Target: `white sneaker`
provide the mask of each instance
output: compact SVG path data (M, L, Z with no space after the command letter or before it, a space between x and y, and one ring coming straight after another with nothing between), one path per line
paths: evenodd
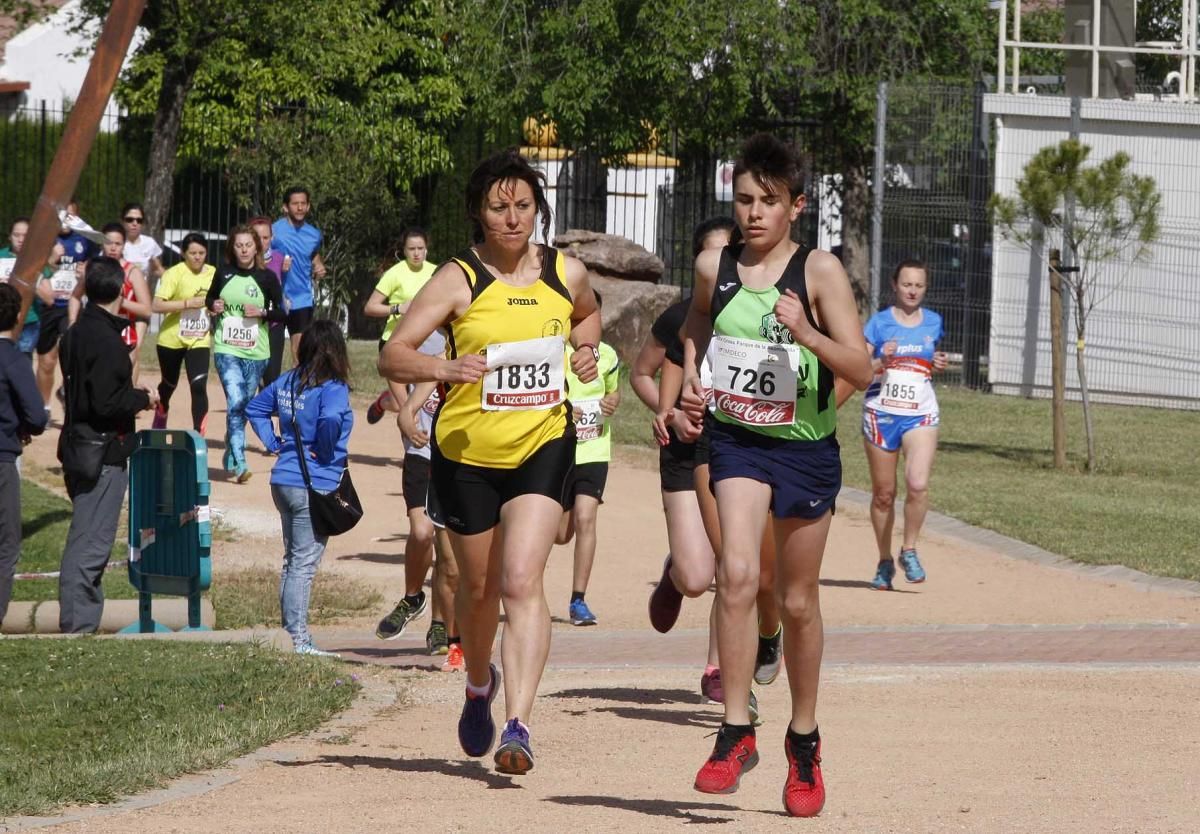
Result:
M295 653L301 655L313 656L340 659L340 655L336 653L319 649L310 643L297 645L295 648Z

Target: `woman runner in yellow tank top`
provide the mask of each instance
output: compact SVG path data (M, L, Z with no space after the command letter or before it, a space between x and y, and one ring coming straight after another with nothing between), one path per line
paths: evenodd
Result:
M527 722L550 648L550 616L542 585L544 569L555 537L575 453L575 435L565 383L565 346L568 338L575 348L570 364L583 382L594 380L601 321L585 267L577 260L531 240L539 212L544 236L549 234L551 214L540 174L512 149L483 160L468 180L466 204L478 244L442 266L414 299L379 357L381 375L398 383L441 382L445 391L433 430L431 481L443 511L461 576L455 604L467 674L466 699L458 727L460 744L469 756L482 757L492 748L496 730L489 708L500 687L500 673L489 663L502 599L507 623L502 645L506 722L494 760L500 772L522 774L534 766ZM422 355L417 348L439 326L448 332L448 358Z

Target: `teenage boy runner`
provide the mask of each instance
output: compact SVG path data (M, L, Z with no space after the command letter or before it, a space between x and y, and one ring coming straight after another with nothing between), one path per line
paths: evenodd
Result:
M573 479L568 488L568 510L564 512L556 542L563 545L575 538L572 589L568 610L571 623L576 626L596 625L597 620L585 600L596 549L596 520L606 484L611 453L611 425L607 422L619 405L619 357L610 345L600 341L598 347L597 378L588 383L582 382L570 369L570 360L575 348L567 346L568 367L567 376L568 395L572 404L577 439ZM601 304L600 292L595 292L598 308Z
M696 263L696 287L687 321L682 407L696 426L702 421L707 402L698 367L712 340L715 418L710 428L710 467L722 533L717 582L718 647L725 692L725 714L713 752L696 777L695 789L708 793L735 792L742 773L757 764L758 756L748 703L758 644L755 602L759 578L759 544L771 512L777 546L776 580L792 709L785 741L788 769L783 795L788 814L812 817L823 808L825 791L820 769L820 742L815 715L823 637L818 576L841 475L833 386L835 375L864 390L872 376L850 283L838 260L828 252L804 249L790 239L790 228L805 206L805 180L794 151L772 136L761 134L748 140L734 169L735 215L745 243L701 254Z

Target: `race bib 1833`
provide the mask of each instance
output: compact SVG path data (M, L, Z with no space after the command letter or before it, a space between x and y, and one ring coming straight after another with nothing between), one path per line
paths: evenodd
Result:
M565 400L565 376L564 341L561 336L549 336L542 338L488 345L486 353L487 370L482 382L482 408L489 411L512 410L540 410L552 408Z
M779 426L794 423L800 350L796 345L774 344L725 336L715 336L713 340L712 369L715 409L738 422L750 426Z

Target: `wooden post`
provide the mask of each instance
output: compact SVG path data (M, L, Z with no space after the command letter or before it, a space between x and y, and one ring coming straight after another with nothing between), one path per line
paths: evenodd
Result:
M1050 315L1052 354L1052 413L1054 466L1059 469L1066 469L1065 364L1065 349L1063 339L1063 304L1061 264L1060 250L1052 249L1049 257L1050 269L1049 273L1050 285Z
M63 135L44 183L42 192L32 213L29 231L10 278L22 297L22 309L17 320L22 322L32 301L36 281L47 262L60 226L58 214L72 197L98 131L101 118L114 86L147 0L114 0L80 91L68 118Z

